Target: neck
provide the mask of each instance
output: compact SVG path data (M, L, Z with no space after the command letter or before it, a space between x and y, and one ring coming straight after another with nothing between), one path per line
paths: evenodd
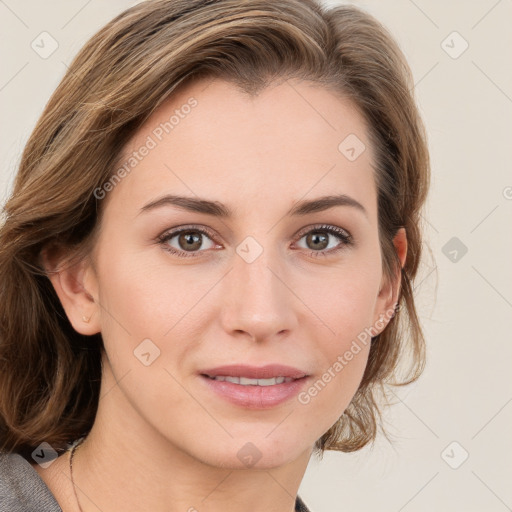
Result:
M295 508L295 499L312 451L307 450L294 460L283 465L258 469L228 463L205 461L200 454L193 454L176 442L171 441L153 428L131 407L106 366L95 424L88 436L77 449L73 462L73 473L79 500L83 512L121 510L125 512L148 510L155 512L185 511L190 512L244 511L263 512L293 512Z

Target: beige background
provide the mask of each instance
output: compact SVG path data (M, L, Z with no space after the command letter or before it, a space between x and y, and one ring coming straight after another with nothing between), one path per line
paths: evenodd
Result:
M433 186L426 215L428 241L434 258L427 258L416 289L428 343L428 367L418 384L396 391L397 403L386 415L394 441L392 446L381 436L374 447L352 454L327 452L322 462L311 461L299 492L313 512L348 511L430 511L499 512L512 509L512 436L512 381L510 377L512 358L512 239L511 235L512 201L511 144L512 120L512 68L510 64L512 41L512 4L511 0L449 1L406 0L382 1L351 2L371 12L392 31L407 56L415 77L417 98L428 129L433 168ZM0 203L4 203L25 141L69 62L86 40L116 14L137 2L86 0L0 0L0 29L2 60L0 79L1 137ZM55 52L44 60L31 47L31 42L45 30L59 43ZM462 255L462 243L468 251Z

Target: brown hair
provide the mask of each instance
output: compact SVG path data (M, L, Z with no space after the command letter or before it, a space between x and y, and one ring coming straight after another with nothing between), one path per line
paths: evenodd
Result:
M384 332L372 338L368 363L358 391L339 421L315 443L317 455L326 450L356 451L375 438L381 414L376 396L386 382L401 386L417 379L425 364L424 341L413 301L412 282L417 272L422 246L420 215L429 184L429 159L423 127L413 98L411 74L403 56L388 32L371 16L352 6L339 6L329 10L311 0L214 0L147 0L123 12L92 37L75 58L44 110L24 150L12 194L4 209L4 220L0 233L0 450L28 454L44 440L58 450L92 428L100 396L102 335L86 337L74 331L41 264L40 251L51 244L67 246L70 255L84 253L100 220L101 206L93 192L111 177L123 147L140 126L176 88L200 77L218 77L232 82L252 96L278 77L310 80L350 98L366 120L376 152L379 225L385 275L390 277L401 269L392 241L400 226L406 229L408 241L407 260L401 271L400 306ZM398 365L407 356L408 366L399 374Z

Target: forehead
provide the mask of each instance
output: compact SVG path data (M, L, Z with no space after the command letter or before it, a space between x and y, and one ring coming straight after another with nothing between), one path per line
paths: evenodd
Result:
M304 197L338 193L355 195L371 213L375 206L372 151L364 119L350 101L313 82L289 80L271 84L255 96L249 96L228 81L205 79L179 89L159 107L125 147L118 164L128 169L127 175L111 194L111 200L125 198L130 204L142 207L144 202L166 193L205 197L230 203L237 212L256 203L281 201L284 207L290 207L291 203Z

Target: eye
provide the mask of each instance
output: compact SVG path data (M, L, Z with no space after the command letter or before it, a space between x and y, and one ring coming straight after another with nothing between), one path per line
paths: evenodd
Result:
M212 239L214 235L208 230L194 226L189 226L164 233L159 239L165 250L180 257L197 257L199 249L207 249L212 247L204 247L204 243L202 237L207 237L214 246ZM172 243L175 238L174 245ZM177 243L178 247L175 246Z
M206 228L192 225L169 231L166 232L158 238L160 244L162 244L165 250L179 257L196 257L201 255L204 250L215 247L213 240L214 236L212 232ZM310 251L311 256L316 257L321 255L326 256L336 253L344 248L353 244L352 236L344 229L336 226L326 225L320 225L299 234L300 242L304 237L306 240L306 249L313 247L314 250ZM329 238L338 239L338 243L329 248L330 243ZM203 237L205 237L211 242L205 246Z
M313 228L300 235L300 241L304 238L307 245L306 249L314 248L309 254L314 257L317 257L321 255L326 256L336 253L344 248L353 244L352 236L344 229L336 226L326 225L321 225ZM338 243L333 245L329 244L329 237L338 239Z

